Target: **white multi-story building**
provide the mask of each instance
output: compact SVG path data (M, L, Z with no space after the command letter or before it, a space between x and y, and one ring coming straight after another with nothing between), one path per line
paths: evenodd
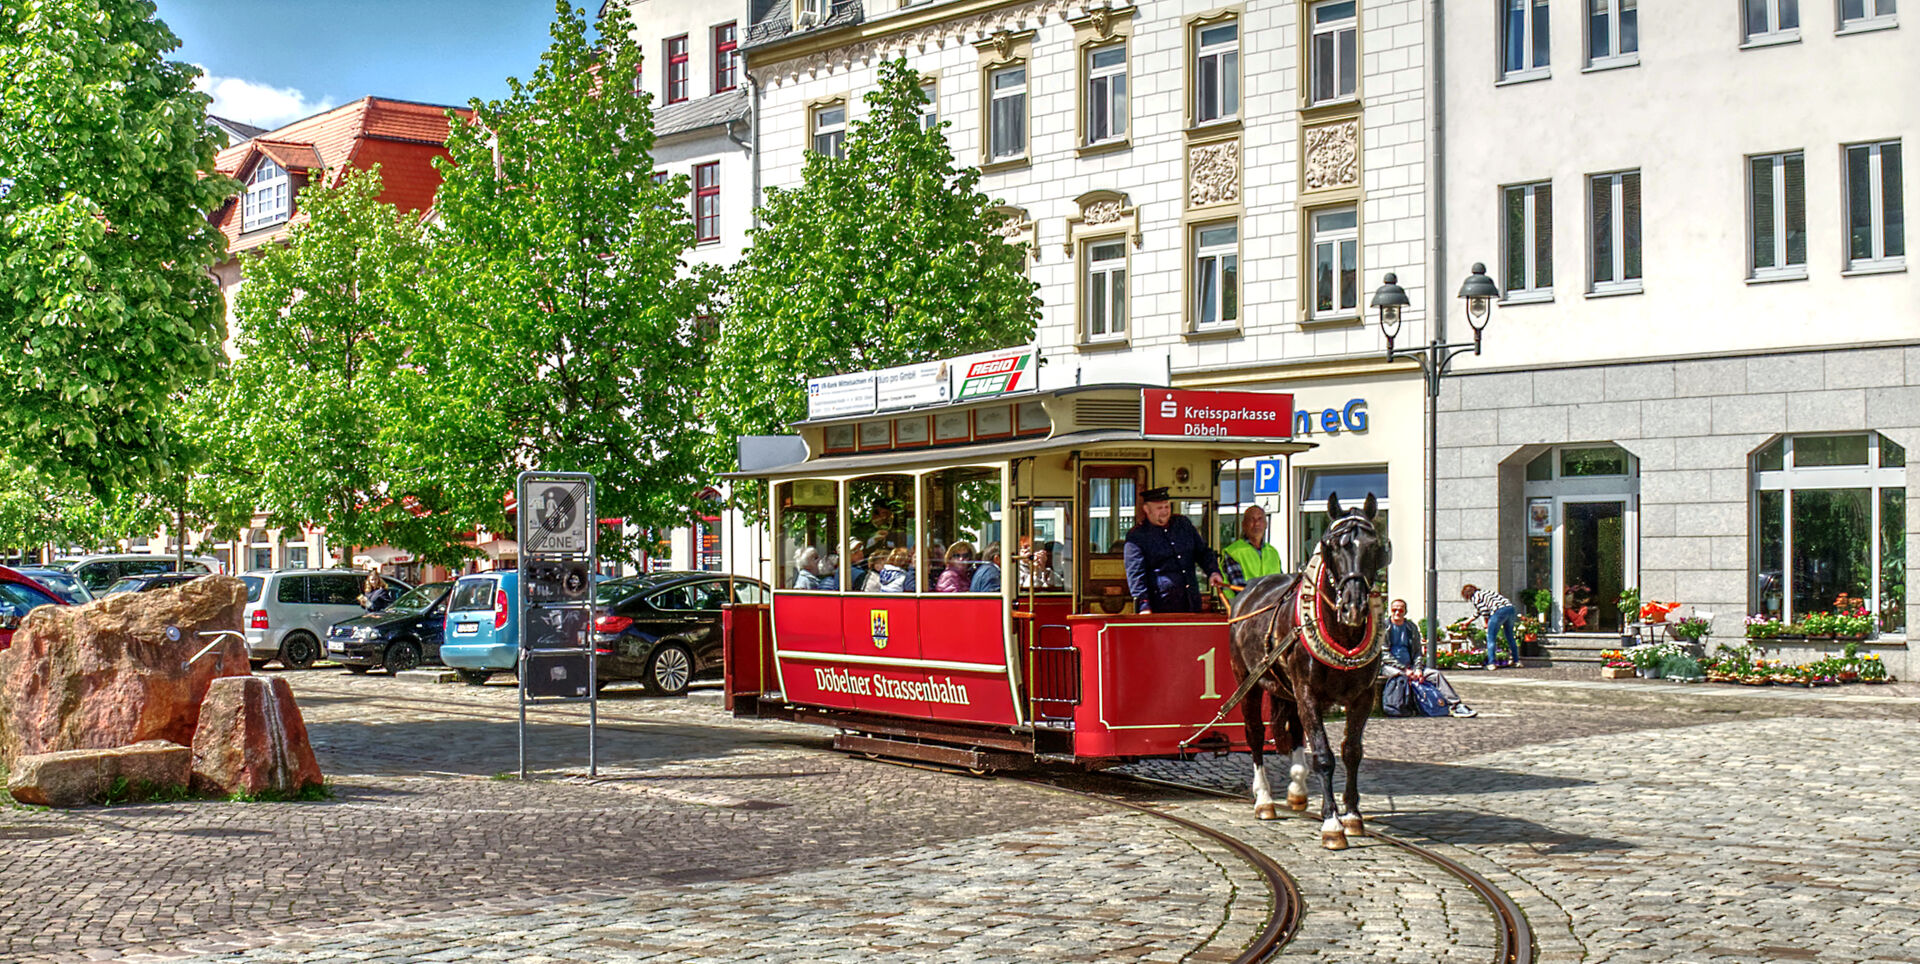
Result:
M1638 6L1633 0L1510 0L1450 6L1444 27L1444 212L1438 276L1459 275L1469 261L1484 260L1506 294L1487 329L1485 355L1463 359L1442 400L1440 501L1442 586L1495 585L1517 600L1545 589L1563 630L1619 633L1619 589L1712 611L1716 638L1737 639L1746 613L1797 619L1856 598L1874 615L1888 662L1909 673L1907 575L1920 561L1920 512L1908 502L1920 437L1920 282L1907 268L1903 149L1920 141L1920 48L1889 0L1754 0Z
M1004 202L1008 235L1031 246L1031 273L1044 306L1037 338L1050 370L1080 368L1090 380L1170 381L1174 386L1290 390L1304 416L1295 432L1320 446L1295 458L1285 495L1259 497L1275 515L1274 540L1297 561L1318 530L1329 491L1354 499L1373 491L1389 509L1388 532L1402 546L1419 546L1423 486L1421 381L1410 363L1389 364L1366 304L1382 273L1395 272L1415 304L1405 339L1420 337L1428 295L1426 4L1412 0L1250 0L1222 6L1215 0L927 0L909 3L754 0L743 46L756 92L760 180L769 187L798 185L807 151L836 151L850 123L861 118L881 59L903 58L924 76L957 161L983 169L982 191ZM1401 551L1389 571L1392 592L1419 601L1420 554ZM1244 485L1228 485L1226 498L1254 502Z

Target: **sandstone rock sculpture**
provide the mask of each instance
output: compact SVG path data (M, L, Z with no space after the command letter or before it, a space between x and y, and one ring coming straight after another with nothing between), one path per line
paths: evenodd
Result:
M26 755L15 759L7 785L13 798L22 803L60 807L80 806L102 799L123 779L126 790L136 795L189 786L191 751L185 746L163 740L153 740L116 748L71 750Z
M244 677L214 680L202 706L192 746L192 783L197 792L230 794L240 792L255 794L267 791L290 794L323 781L303 721L289 685L283 678Z
M107 749L160 738L185 746L193 742L202 700L213 679L250 674L244 643L231 635L188 668L186 661L211 641L201 631L239 630L245 601L245 584L228 576L207 576L171 590L119 594L79 607L45 606L26 616L10 648L0 653L0 764L10 765L25 755L80 749ZM167 637L170 625L178 628L178 640Z

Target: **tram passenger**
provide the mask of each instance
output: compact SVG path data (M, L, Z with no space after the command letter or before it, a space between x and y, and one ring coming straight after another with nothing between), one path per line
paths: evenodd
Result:
M847 587L850 591L861 592L868 577L867 558L867 549L865 543L857 538L851 538L846 541L845 551L849 567Z
M969 542L962 540L953 543L947 550L945 556L945 567L935 583L935 592L956 593L970 591L973 547Z
M819 558L816 569L817 588L824 591L837 591L839 587L839 556L830 550Z
M970 582L969 591L997 593L1001 592L1001 571L998 563L1001 553L1001 544L997 541L988 544L982 557L974 567Z
M1138 613L1190 613L1199 611L1201 599L1194 574L1196 564L1208 574L1210 586L1217 588L1225 584L1214 552L1206 545L1190 521L1173 513L1168 488L1158 487L1141 492L1144 519L1129 530L1124 551L1124 562L1129 590Z
M1060 573L1053 568L1053 543L1046 539L1036 545L1030 536L1022 535L1020 542L1018 565L1020 587L1045 590L1061 589L1066 586Z
M1456 691L1437 668L1426 669L1421 658L1425 648L1419 626L1407 618L1408 605L1404 599L1395 599L1390 603L1386 645L1381 662L1382 678L1404 677L1410 688L1423 685L1432 685L1444 704L1448 715L1464 718L1477 717L1477 712L1463 702Z
M902 593L915 591L912 564L912 550L904 546L893 549L887 556L885 563L869 574L867 592Z
M1241 513L1240 526L1242 537L1229 545L1223 551L1222 565L1227 585L1223 591L1228 601L1257 578L1285 573L1277 547L1266 541L1267 517L1264 509L1254 504Z
M796 550L794 564L796 572L793 588L799 590L820 590L818 571L820 557L818 549L812 546L805 546Z

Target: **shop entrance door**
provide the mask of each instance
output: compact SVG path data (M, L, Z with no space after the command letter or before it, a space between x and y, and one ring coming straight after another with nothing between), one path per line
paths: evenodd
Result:
M1559 509L1561 524L1557 530L1559 545L1558 601L1566 632L1618 634L1624 627L1617 599L1625 587L1628 570L1627 503L1624 499L1577 500L1561 499Z

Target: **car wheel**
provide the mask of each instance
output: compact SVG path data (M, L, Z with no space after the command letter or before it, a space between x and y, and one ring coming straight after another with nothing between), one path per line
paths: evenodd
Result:
M485 684L493 674L488 670L456 669L455 672L462 681L468 684L477 686Z
M280 653L281 661L286 668L299 670L311 667L318 658L319 654L318 642L311 636L305 633L296 633L289 636L283 641Z
M417 668L420 664L421 653L417 644L407 641L400 641L390 645L385 652L384 659L385 669L389 675L396 675L401 672Z
M355 675L366 675L372 667L362 665L346 664L348 671Z
M667 696L679 696L685 694L692 677L692 660L690 651L678 642L659 645L648 658L645 684L650 691Z

